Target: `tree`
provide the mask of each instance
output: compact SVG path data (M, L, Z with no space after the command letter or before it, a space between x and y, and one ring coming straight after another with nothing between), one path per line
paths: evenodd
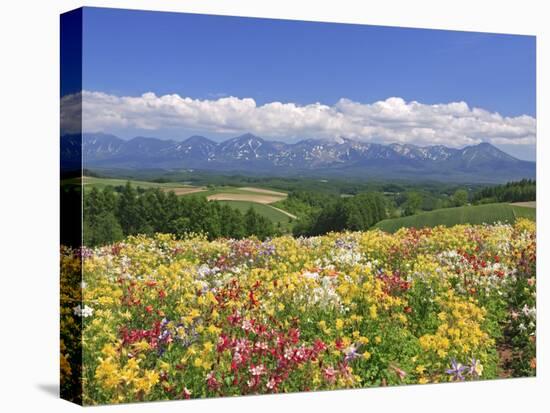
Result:
M136 191L131 185L129 180L120 192L117 213L117 218L125 234L128 235L138 234L142 226L142 218L143 220L142 212L139 206Z
M422 197L419 193L415 192L409 192L405 202L402 206L403 216L408 216L416 214L422 203Z
M121 227L113 213L109 212L104 212L95 217L93 222L86 221L83 229L84 245L91 246L102 245L122 240L124 235Z
M453 202L454 206L463 206L467 204L468 200L468 193L466 190L462 189L457 189L459 190L456 190L453 196Z

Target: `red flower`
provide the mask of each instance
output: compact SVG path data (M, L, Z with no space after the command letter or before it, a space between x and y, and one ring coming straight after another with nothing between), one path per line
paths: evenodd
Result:
M313 345L314 351L317 353L319 353L327 349L327 347L325 343L321 340L320 339L316 339Z
M207 375L206 379L207 385L209 389L209 390L213 391L218 389L219 385L219 384L215 376L213 371L212 371Z
M190 399L191 395L191 393L185 386L182 392L182 393L184 397L184 399Z

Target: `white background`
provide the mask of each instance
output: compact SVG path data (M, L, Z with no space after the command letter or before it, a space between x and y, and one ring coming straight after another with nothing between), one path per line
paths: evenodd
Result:
M548 199L549 104L550 42L548 11L544 10L545 1L477 1L464 0L456 1L386 0L380 1L218 0L187 1L183 0L122 0L77 2L67 0L19 1L3 1L0 16L0 181L0 381L0 409L5 412L27 411L50 412L74 411L80 408L57 398L58 364L58 180L59 14L82 5L196 12L264 17L500 32L537 35L538 203L538 377L534 379L501 380L489 382L418 386L273 396L266 396L198 401L153 403L93 408L116 412L139 411L264 411L364 411L368 410L442 412L497 411L501 412L548 411L544 403L550 388L548 360L548 292L549 244L547 240L548 219L545 213Z

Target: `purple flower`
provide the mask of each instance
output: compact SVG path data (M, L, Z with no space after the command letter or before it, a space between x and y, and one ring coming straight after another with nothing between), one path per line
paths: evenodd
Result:
M458 362L454 359L452 359L451 362L451 368L447 370L446 371L447 374L451 375L451 379L454 381L463 381L464 379L463 372L468 369L467 368L467 367Z
M357 347L353 344L344 350L345 356L344 360L347 361L345 362L351 361L361 356L361 354L357 352Z

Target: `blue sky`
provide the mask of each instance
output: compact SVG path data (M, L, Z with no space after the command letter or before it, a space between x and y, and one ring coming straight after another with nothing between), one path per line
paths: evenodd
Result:
M258 107L273 102L292 103L300 107L318 103L339 110L338 102L343 99L362 104L369 104L399 96L404 102L417 101L426 106L465 101L469 108L479 107L490 113L497 112L504 117L536 116L535 97L535 37L323 23L106 9L86 8L84 12L84 52L83 89L109 95L138 97L149 91L159 97L170 93L200 101L205 100L214 101L228 96L253 99ZM150 136L158 135L183 138L189 133L201 133L200 124L189 122L175 127L129 125L125 128L113 126L113 131L129 135L144 132ZM534 146L532 140L520 145L495 134L494 143L519 157L530 159L534 158ZM221 129L208 129L202 134L217 137L230 136L233 130ZM296 136L303 132L298 128Z

